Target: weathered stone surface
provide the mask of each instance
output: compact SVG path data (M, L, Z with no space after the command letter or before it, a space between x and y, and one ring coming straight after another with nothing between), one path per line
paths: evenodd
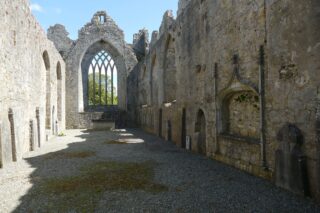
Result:
M159 30L152 33L150 43L145 29L134 35L133 45L125 43L123 32L104 11L98 11L80 31L76 41L72 41L63 25L55 25L48 30L48 37L53 43L48 41L45 34L31 14L26 0L9 1L1 0L0 25L4 30L0 38L0 164L5 165L34 147L41 147L46 139L64 130L67 110L67 128L93 128L93 121L114 121L117 127L138 127L185 147L186 136L191 140L191 150L200 153L258 176L274 180L278 185L301 194L309 190L312 197L320 198L320 118L319 114L320 50L320 2L316 0L298 0L293 2L289 0L226 1L212 0L180 0L177 19L170 10L165 13ZM88 74L93 57L102 49L108 52L117 68L118 106L89 107ZM277 140L277 132L291 132L282 127L289 123L294 123L304 136L304 143L293 149L288 149L283 144L292 140L281 140L280 146ZM311 185L306 189L300 181L302 171L298 164L299 156L305 156L307 182Z
M126 96L127 92L127 75L136 64L136 60L133 51L129 45L125 43L123 32L109 16L104 11L100 11L93 15L92 20L79 30L78 38L71 47L69 42L60 42L62 37L63 39L69 41L64 30L59 29L63 27L54 27L49 29L48 36L56 45L59 51L68 52L65 58L67 66L67 82L68 82L66 90L66 108L68 112L67 123L67 128L88 128L92 127L92 120L89 119L95 115L83 116L90 114L88 107L88 90L87 86L88 78L88 70L93 56L102 50L105 50L113 59L117 69L118 106L120 110L127 110Z
M149 35L148 30L144 29L140 30L139 33L135 34L134 33L133 40L133 49L136 56L139 61L148 53L149 47Z
M320 67L319 56L320 32L317 26L320 21L319 9L320 5L319 1L313 0L292 2L288 0L275 1L271 0L260 0L256 1L180 0L178 15L175 21L170 14L166 13L159 33L153 33L149 53L138 64L129 75L128 80L129 85L128 96L137 97L128 100L130 120L147 131L158 135L160 130L162 137L166 136L166 123L170 119L174 134L172 138L177 145L183 145L182 135L190 136L195 151L199 133L194 129L199 109L203 110L206 122L206 155L256 175L273 180L276 164L275 154L278 147L276 134L286 122L297 124L305 136L305 142L302 146L306 159L311 195L319 198L320 186L319 148L316 135L316 115L319 75ZM238 103L229 98L250 92L255 99L250 104ZM186 129L182 125L184 107L186 111Z
M55 41L54 43L56 47L59 51L62 56L62 57L66 58L68 56L69 52L74 45L74 43L68 36L69 34L63 25L57 24L48 29L48 34L47 32L48 38L49 40L54 41Z
M192 0L179 0L178 7L178 9L177 14L180 15L182 11L186 8L191 1Z
M52 130L56 127L51 124L58 125L61 132L65 129L65 100L64 96L65 92L65 65L62 58L52 43L48 40L46 35L30 11L28 1L24 0L11 1L7 0L0 1L0 26L2 30L0 37L0 108L0 140L1 146L0 163L5 167L8 163L13 161L12 152L16 153L16 160L20 160L23 153L30 151L30 120L37 121L36 114L36 110L39 109L39 120L34 124L40 128L34 128L34 135L40 135L40 144L44 143L46 138L52 137ZM43 56L46 51L48 55L48 59L45 63ZM60 73L59 80L57 75L58 67L60 63ZM45 120L50 121L46 131L45 124ZM53 107L61 113L56 113L52 114ZM14 135L14 145L12 134Z

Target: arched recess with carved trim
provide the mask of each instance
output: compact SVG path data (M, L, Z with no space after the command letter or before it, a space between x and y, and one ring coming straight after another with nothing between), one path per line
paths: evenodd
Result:
M229 136L240 138L252 139L258 141L260 134L260 108L259 95L257 91L249 86L243 84L239 82L233 82L229 87L220 92L218 96L218 126L219 134Z

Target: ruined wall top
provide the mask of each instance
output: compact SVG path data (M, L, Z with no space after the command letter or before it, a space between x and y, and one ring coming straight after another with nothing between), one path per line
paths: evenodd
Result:
M161 36L164 32L168 31L173 24L175 20L174 17L172 10L168 10L168 12L167 10L163 16L163 19L161 24L159 32L159 36Z
M159 32L157 31L153 31L152 33L150 45L150 48L153 47L159 38Z
M55 24L57 25L52 26L48 29L47 36L49 40L53 41L55 46L62 56L64 58L66 57L69 51L74 44L74 41L69 38L69 34L64 26L60 24Z
M116 34L120 37L124 39L124 35L123 31L122 31L111 17L107 15L106 11L99 11L97 12L96 12L91 20L92 21L88 23L80 30L79 31L79 39L82 37L86 36L88 34L102 34L107 32L112 32Z
M147 29L145 28L140 30L139 31L139 32L134 34L133 37L133 45L136 45L139 41L140 39L144 39L148 44L149 42L149 33Z
M134 33L133 40L133 49L135 53L138 60L141 60L147 53L149 49L149 33L147 29L141 29L143 30L139 30L139 32L135 34Z
M179 0L178 7L177 15L179 16L181 13L192 0Z

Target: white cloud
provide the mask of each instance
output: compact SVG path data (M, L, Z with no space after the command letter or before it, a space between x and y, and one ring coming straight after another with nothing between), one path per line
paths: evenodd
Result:
M32 11L34 11L43 13L44 11L43 7L40 5L36 3L34 3L30 5L31 12Z

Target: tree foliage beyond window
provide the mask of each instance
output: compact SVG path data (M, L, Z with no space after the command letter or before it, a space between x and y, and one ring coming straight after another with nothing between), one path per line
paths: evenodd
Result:
M117 84L117 70L115 62L110 54L105 50L101 50L93 57L90 65L88 69L88 102L89 106L109 106L118 105Z
M100 103L99 84L99 80L97 76L95 78L95 82L94 84L93 77L93 73L89 74L89 105L91 106L96 105L113 105L111 104L116 105L118 104L118 97L115 95L114 94L113 101L112 103L111 85L112 85L111 79L108 75L107 78L107 92L106 89L106 85L105 80L106 76L102 74L101 77L101 104ZM113 87L113 91L116 91L116 87ZM116 92L113 93L116 94Z

